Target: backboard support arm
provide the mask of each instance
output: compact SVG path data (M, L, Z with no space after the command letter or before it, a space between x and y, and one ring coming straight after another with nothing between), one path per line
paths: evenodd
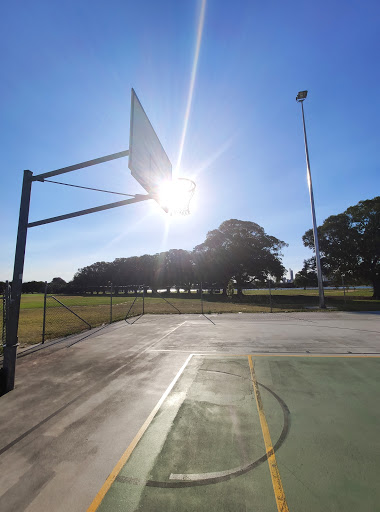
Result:
M27 226L29 228L60 221L97 212L126 205L129 204L143 201L153 199L153 196L148 194L144 195L136 194L135 197L126 200L110 203L96 207L95 207L66 214L29 223Z
M84 162L63 168L33 176L32 181L42 181L46 178L66 173L87 167L95 165L116 159L124 157L129 155L129 150L125 150L120 152L108 155Z

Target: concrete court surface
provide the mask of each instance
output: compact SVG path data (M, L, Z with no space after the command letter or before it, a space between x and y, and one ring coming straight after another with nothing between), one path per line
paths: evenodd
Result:
M375 510L380 498L371 480L379 472L379 443L374 433L380 427L378 408L374 407L379 388L375 384L380 365L380 315L367 313L316 313L212 315L208 318L196 315L145 316L132 325L120 322L96 331L89 337L75 336L19 356L17 368L16 390L0 398L0 511L84 511L94 506L92 502L145 423L146 431L125 466L121 465L114 481L102 502L95 506L102 510L158 510L213 510L209 503L215 503L215 510L278 510L265 452L269 451L264 439L259 407L238 407L249 399L252 405L259 390L290 510L306 510L305 503L313 504L308 510L341 510L337 496L352 497L352 506L360 510ZM264 455L265 463L230 481L234 485L201 500L224 482L184 490L195 494L174 495L169 487L159 495L162 502L158 505L157 488L143 487L144 474L154 479L167 478L168 461L177 463L179 473L218 473L244 467ZM206 432L206 451L199 467L188 467L182 462L193 460L184 443L188 436L178 411ZM229 411L228 419L217 411L203 411L198 407L212 393L214 405L225 405ZM127 498L109 505L114 489L114 485L130 486ZM339 470L339 460L348 454L355 471L347 477L346 465ZM340 488L332 497L328 482L338 475ZM255 389L247 354L253 354L252 363L257 380ZM177 381L158 408L157 403L177 376ZM284 408L288 408L288 438L283 433L285 423ZM309 470L314 481L302 481L302 473ZM321 432L310 439L309 431L316 424ZM307 400L317 396L318 408L311 408ZM360 471L368 476L366 490L359 476ZM239 384L231 385L229 374L239 377ZM184 446L186 456L180 455L173 447ZM346 356L329 358L309 357L325 354ZM325 447L332 459L323 459L321 453ZM189 398L198 403L196 409L189 408ZM354 416L344 416L353 403ZM220 500L235 493L236 501ZM256 488L247 478L255 474ZM292 413L305 421L292 421ZM358 487L352 491L350 484L356 481ZM193 432L193 441L203 437ZM289 359L292 353L303 357ZM353 424L347 431L347 420ZM342 437L347 445L342 449Z

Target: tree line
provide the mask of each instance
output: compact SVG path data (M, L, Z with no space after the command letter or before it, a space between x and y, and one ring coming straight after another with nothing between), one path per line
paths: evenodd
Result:
M231 282L241 296L244 287L262 286L268 279L278 283L285 273L281 251L287 244L275 237L267 234L263 228L254 222L231 219L222 223L218 228L207 233L206 240L191 251L175 249L156 254L118 258L111 262L97 262L78 270L71 281L67 283L60 278L54 278L49 285L49 292L60 293L82 293L88 290L96 291L113 283L116 293L119 288L132 289L142 286L147 286L154 290L175 288L189 291L202 283L204 288L219 289L226 295L228 287ZM333 284L372 284L374 292L373 298L380 299L380 196L373 199L361 201L340 214L328 217L317 229L318 234L323 275ZM295 286L317 286L315 256L304 262L302 270L295 275ZM44 292L44 282L23 283L23 292ZM303 244L314 251L314 238L311 228L303 235Z
M68 286L75 290L83 290L90 287L99 288L112 283L115 288L121 287L130 288L141 286L149 286L152 290L177 288L190 292L192 288L201 286L213 289L221 289L223 294L227 294L228 283L233 280L240 296L244 287L271 278L278 280L283 276L285 269L281 262L281 250L286 244L282 241L265 233L264 229L255 222L232 219L222 223L219 228L209 232L204 242L190 251L175 249L152 255L147 254L125 258L117 258L112 262L98 262L80 269Z
M244 287L266 282L267 279L280 280L286 270L281 261L281 249L288 244L272 236L268 235L263 228L254 222L231 219L224 222L216 229L209 232L204 242L198 245L191 251L175 249L152 255L148 254L123 258L117 258L111 262L100 261L79 269L69 283L58 277L53 279L49 286L49 293L84 293L88 291L100 292L112 283L116 294L119 289L132 290L145 285L153 290L164 289L183 289L190 293L192 288L199 288L201 284L207 289L220 289L226 296L229 283L233 282L240 296ZM46 284L40 281L23 282L23 293L43 292Z

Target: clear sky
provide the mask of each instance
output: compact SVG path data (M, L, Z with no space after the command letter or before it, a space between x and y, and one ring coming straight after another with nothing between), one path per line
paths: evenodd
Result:
M374 1L330 0L309 1L141 0L64 0L4 2L1 12L0 151L1 229L0 280L12 279L14 253L23 169L38 174L129 148L130 88L134 87L178 175L192 178L198 183L192 216L170 221L155 203L144 202L28 230L24 280L49 280L58 276L70 281L77 269L96 262L179 248L190 250L205 240L206 233L230 218L255 221L268 232L290 244L284 251L283 265L297 272L311 252L303 246L301 237L311 224L300 105L294 100L298 91L306 89L310 92L304 104L318 224L361 200L380 194L379 152L380 130L379 3ZM30 217L31 221L115 201L119 197L46 183L33 183ZM126 158L57 177L59 181L135 194L144 191L130 175Z

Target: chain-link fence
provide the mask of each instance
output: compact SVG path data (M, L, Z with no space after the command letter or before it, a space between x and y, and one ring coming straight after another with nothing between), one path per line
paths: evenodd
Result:
M21 347L63 337L117 321L126 320L129 324L137 321L142 314L203 314L273 312L299 311L317 309L319 305L318 290L304 290L277 288L247 289L238 294L236 288L229 297L220 289L199 284L196 288L188 290L167 288L155 290L142 286L109 286L90 289L75 295L62 294L57 290L46 286L45 294L30 293L22 295L18 336ZM349 310L369 310L380 309L380 303L370 300L371 290L366 290L367 296L354 290L325 289L326 304L330 308ZM6 301L1 299L1 324L3 345L5 342L5 324L6 312L4 305Z
M44 314L42 330L42 344L45 340L71 335L69 334L79 333L84 330L91 329L91 324L81 316L83 307L71 304L71 307L67 306L59 299L54 296L46 296L45 301Z
M40 334L34 331L34 338L30 332L28 342L39 341L43 343L48 340L67 336L75 333L79 333L88 329L117 321L124 320L129 323L133 323L141 316L145 314L165 314L202 313L201 292L194 290L192 294L178 293L172 291L154 290L141 286L131 287L118 287L114 290L112 286L93 289L82 295L51 295L47 287L43 301L43 312L38 317L37 321L41 321L41 327ZM33 315L37 320L37 314Z

